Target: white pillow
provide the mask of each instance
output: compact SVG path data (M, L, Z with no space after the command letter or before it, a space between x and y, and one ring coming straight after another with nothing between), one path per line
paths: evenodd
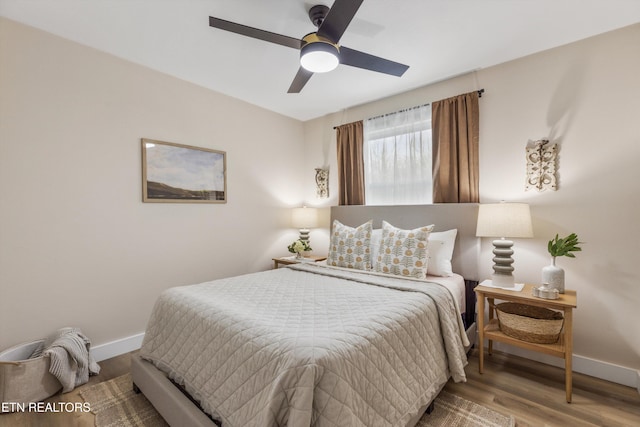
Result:
M375 262L377 261L383 233L382 229L373 229L370 242L371 248L371 258L372 268L376 267L375 266Z
M372 231L372 222L371 220L355 228L344 225L335 219L333 224L327 261L328 265L333 266L351 268L363 270L369 270L371 265L370 252L370 242Z
M449 231L437 232L432 232L429 236L429 245L428 243L429 258L427 275L448 277L453 275L451 260L453 254L457 232L457 229L447 230Z
M428 237L434 225L420 227L410 230L406 230L395 227L385 221L382 221L383 229L382 239L377 259L375 261L375 271L384 273L421 279L425 278L428 265Z

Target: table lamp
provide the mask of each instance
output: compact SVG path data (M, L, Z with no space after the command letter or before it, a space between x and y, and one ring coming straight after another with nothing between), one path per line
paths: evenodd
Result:
M318 226L318 212L316 208L311 208L304 206L301 208L294 208L292 212L292 223L293 227L298 228L300 234L299 239L305 241L309 242L309 229Z
M533 238L533 232L529 205L524 203L508 203L502 202L494 204L481 204L479 207L476 236L481 237L500 237L493 241L494 249L494 262L492 280L493 285L506 288L514 287L513 266L514 259L510 257L514 252L512 248L514 242L505 238Z

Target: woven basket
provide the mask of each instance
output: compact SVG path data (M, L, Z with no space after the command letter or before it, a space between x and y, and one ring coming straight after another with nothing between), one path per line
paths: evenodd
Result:
M557 342L562 328L564 319L562 313L545 308L516 303L507 303L499 303L495 306L499 323L500 330L507 335L521 340L534 343L549 344Z
M39 346L43 344L45 340L39 340L18 345L4 351L0 352L0 403L7 402L23 403L36 402L46 399L62 388L58 379L49 372L50 358L43 355L33 358L29 358ZM17 411L17 406L13 405L0 406L0 420L3 412Z

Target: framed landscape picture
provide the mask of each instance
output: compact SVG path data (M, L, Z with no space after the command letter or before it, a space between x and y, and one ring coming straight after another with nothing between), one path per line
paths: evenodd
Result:
M226 153L221 151L147 139L142 139L142 168L143 202L178 203L226 203L227 199L226 186Z

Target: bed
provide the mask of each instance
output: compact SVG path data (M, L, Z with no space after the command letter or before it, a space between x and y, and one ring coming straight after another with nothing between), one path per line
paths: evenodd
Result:
M470 344L460 312L473 310L461 294L430 280L415 280L372 271L303 263L284 268L169 289L159 297L150 319L140 353L132 360L132 377L136 388L142 391L170 425L221 426L414 426L450 377L457 381L464 381L465 349ZM332 207L332 221L356 225L370 220L379 227L384 219L402 228L432 223L441 231L457 228L455 255L452 260L453 269L461 274L441 281L459 282L461 278L475 279L478 245L474 235L477 204L401 207Z

